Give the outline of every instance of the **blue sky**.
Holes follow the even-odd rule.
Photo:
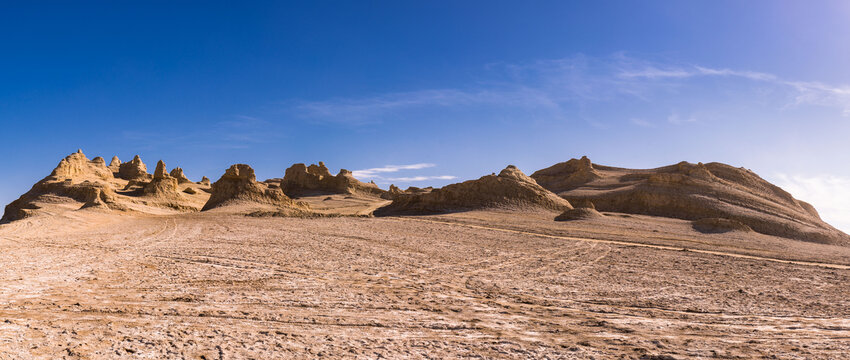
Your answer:
[[[81,147],[90,157],[118,155],[124,161],[139,153],[150,166],[158,159],[184,168],[188,176],[217,178],[230,163],[251,163],[261,178],[280,177],[291,163],[325,161],[332,170],[345,167],[386,187],[391,182],[404,186],[438,186],[487,174],[514,163],[527,173],[573,157],[588,155],[594,162],[625,167],[654,167],[682,161],[717,161],[750,168],[819,208],[824,218],[848,232],[850,223],[850,5],[847,1],[516,1],[256,2],[239,6],[221,2],[20,2],[0,4],[0,142],[5,170],[0,177],[0,202],[8,203],[48,173],[62,157]]]

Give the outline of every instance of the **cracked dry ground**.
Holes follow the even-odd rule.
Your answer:
[[[850,270],[559,238],[397,218],[261,218],[208,214],[149,217],[99,217],[81,212],[58,219],[33,219],[0,226],[0,359],[55,358],[189,358],[198,359],[343,357],[348,358],[638,358],[654,356],[752,358],[843,358],[850,350],[850,305],[846,288]]]

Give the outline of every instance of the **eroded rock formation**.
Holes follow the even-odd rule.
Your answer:
[[[151,175],[147,173],[147,168],[138,155],[136,155],[132,161],[120,164],[118,173],[118,177],[127,180],[134,181],[147,181],[151,179]]]
[[[334,177],[323,162],[319,162],[318,166],[312,163],[309,167],[302,163],[294,164],[285,171],[285,175],[280,185],[284,192],[290,196],[297,196],[313,194],[325,194],[329,193],[338,194],[354,194],[356,193],[380,196],[386,192],[373,183],[364,183],[356,179],[350,170],[343,169]]]
[[[415,192],[400,194],[396,196],[391,204],[375,212],[379,215],[400,214],[423,214],[489,208],[535,208],[561,211],[572,208],[569,202],[538,185],[534,180],[523,173],[511,164],[497,175],[488,175],[478,179],[450,185],[427,192]]]
[[[171,170],[170,175],[172,177],[176,179],[177,179],[178,183],[181,184],[188,183],[192,182],[184,175],[183,169],[179,167],[175,167],[175,168]]]
[[[684,162],[660,168],[643,170],[618,168],[593,164],[586,157],[579,160],[573,159],[536,172],[531,175],[539,184],[573,203],[583,200],[591,200],[599,211],[650,215],[692,220],[719,218],[738,222],[759,233],[822,243],[850,243],[850,237],[822,221],[811,205],[795,199],[787,192],[761,178],[752,171],[719,163],[695,164]]]
[[[144,194],[162,198],[166,198],[172,200],[180,200],[180,195],[178,191],[178,179],[168,174],[166,168],[165,163],[161,160],[159,160],[152,179],[144,188]]]
[[[117,156],[113,156],[113,157],[108,167],[113,173],[118,173],[120,169],[121,162],[119,158]]]
[[[79,150],[61,160],[51,174],[35,184],[30,190],[18,199],[7,205],[1,221],[6,222],[22,219],[30,216],[44,204],[71,203],[81,203],[85,206],[100,206],[122,208],[115,201],[115,194],[109,182],[113,179],[112,172],[106,167],[103,161],[91,161]]]
[[[250,166],[243,164],[235,164],[225,171],[225,172],[219,180],[212,184],[212,194],[202,210],[208,210],[226,205],[242,203],[248,203],[270,205],[281,208],[293,208],[306,209],[305,205],[295,202],[286,195],[278,188],[272,188],[263,183],[257,182],[254,171]]]

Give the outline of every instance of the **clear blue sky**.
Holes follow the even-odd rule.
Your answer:
[[[62,157],[81,147],[90,157],[118,155],[124,161],[139,153],[150,166],[161,158],[170,166],[181,166],[191,178],[217,178],[230,163],[243,162],[253,165],[261,178],[279,177],[291,163],[324,161],[333,169],[384,169],[358,172],[383,184],[428,186],[475,178],[514,163],[527,173],[584,154],[598,163],[629,167],[653,167],[682,161],[717,161],[750,168],[816,205],[830,222],[850,231],[850,1],[494,1],[368,1],[252,2],[248,5],[220,2],[86,2],[0,3],[0,143],[5,171],[0,176],[0,201],[7,204],[48,173]]]

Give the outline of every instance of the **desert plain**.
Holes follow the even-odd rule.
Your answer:
[[[56,171],[47,179],[65,187],[37,187],[10,211],[22,214],[0,226],[0,359],[179,358],[191,359],[364,358],[683,359],[697,358],[834,359],[850,357],[850,249],[836,230],[823,226],[813,242],[782,229],[778,236],[755,231],[744,223],[753,217],[733,209],[725,218],[742,220],[705,230],[695,220],[606,209],[548,192],[515,168],[441,190],[411,189],[388,195],[365,184],[334,191],[329,187],[294,190],[288,169],[285,178],[259,182],[234,167],[215,183],[176,182],[162,185],[166,169],[135,183],[108,172],[94,191],[79,195],[79,188],[92,189],[92,168],[106,165],[78,154],[62,160],[82,171]],[[688,175],[675,184],[734,186],[713,178]],[[608,181],[602,171],[619,172],[599,166],[600,173],[569,191],[593,192],[592,181]],[[800,232],[818,225],[805,206],[799,212]],[[453,192],[498,190],[499,195],[456,197]],[[579,208],[588,210],[566,221],[552,220]],[[200,208],[217,194],[224,205]],[[625,175],[616,173],[631,190],[635,187]],[[787,214],[758,207],[773,217]],[[436,205],[452,204],[437,212]]]

